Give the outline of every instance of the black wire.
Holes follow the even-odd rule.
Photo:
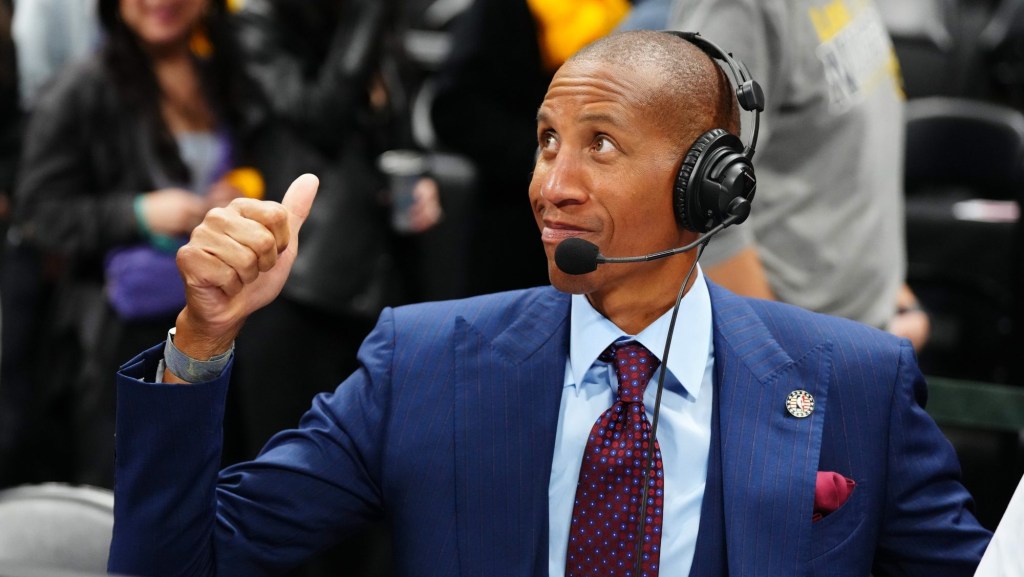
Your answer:
[[[655,449],[656,435],[660,412],[660,408],[664,386],[665,376],[668,372],[667,363],[675,326],[681,302],[691,277],[704,250],[710,240],[710,235],[700,245],[697,255],[686,276],[678,292],[671,317],[662,357],[661,367],[656,392],[656,397],[652,413],[649,448],[644,465],[643,473],[642,496],[638,529],[638,541],[634,571],[634,577],[639,577],[641,573],[642,557],[648,493],[648,487]]]

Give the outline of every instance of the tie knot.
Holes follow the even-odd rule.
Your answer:
[[[642,403],[644,391],[652,375],[660,365],[660,361],[644,346],[634,341],[630,341],[623,344],[612,343],[599,357],[601,360],[613,363],[618,381],[618,397],[622,402],[631,403]]]

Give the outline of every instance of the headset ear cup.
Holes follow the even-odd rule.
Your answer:
[[[674,189],[674,205],[677,222],[687,230],[700,233],[707,232],[708,228],[705,222],[700,222],[700,216],[705,212],[701,200],[700,180],[692,180],[693,171],[700,162],[710,143],[727,133],[724,129],[716,128],[704,133],[695,141],[686,154],[676,178]]]

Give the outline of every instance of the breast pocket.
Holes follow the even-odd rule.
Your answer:
[[[853,491],[845,503],[839,508],[816,522],[812,522],[810,552],[810,559],[813,560],[841,547],[853,538],[864,521],[863,506],[865,487],[858,485]]]

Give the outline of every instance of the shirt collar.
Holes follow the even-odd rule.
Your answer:
[[[594,308],[584,295],[572,295],[570,320],[570,352],[569,361],[573,387],[582,382],[584,375],[600,354],[609,344],[622,337],[632,338],[642,344],[661,360],[663,353],[672,311],[668,311],[636,335],[627,335],[613,323]],[[681,302],[667,366],[672,375],[676,377],[687,392],[695,398],[699,395],[711,344],[711,306],[709,292],[701,270],[698,265],[695,281]]]

